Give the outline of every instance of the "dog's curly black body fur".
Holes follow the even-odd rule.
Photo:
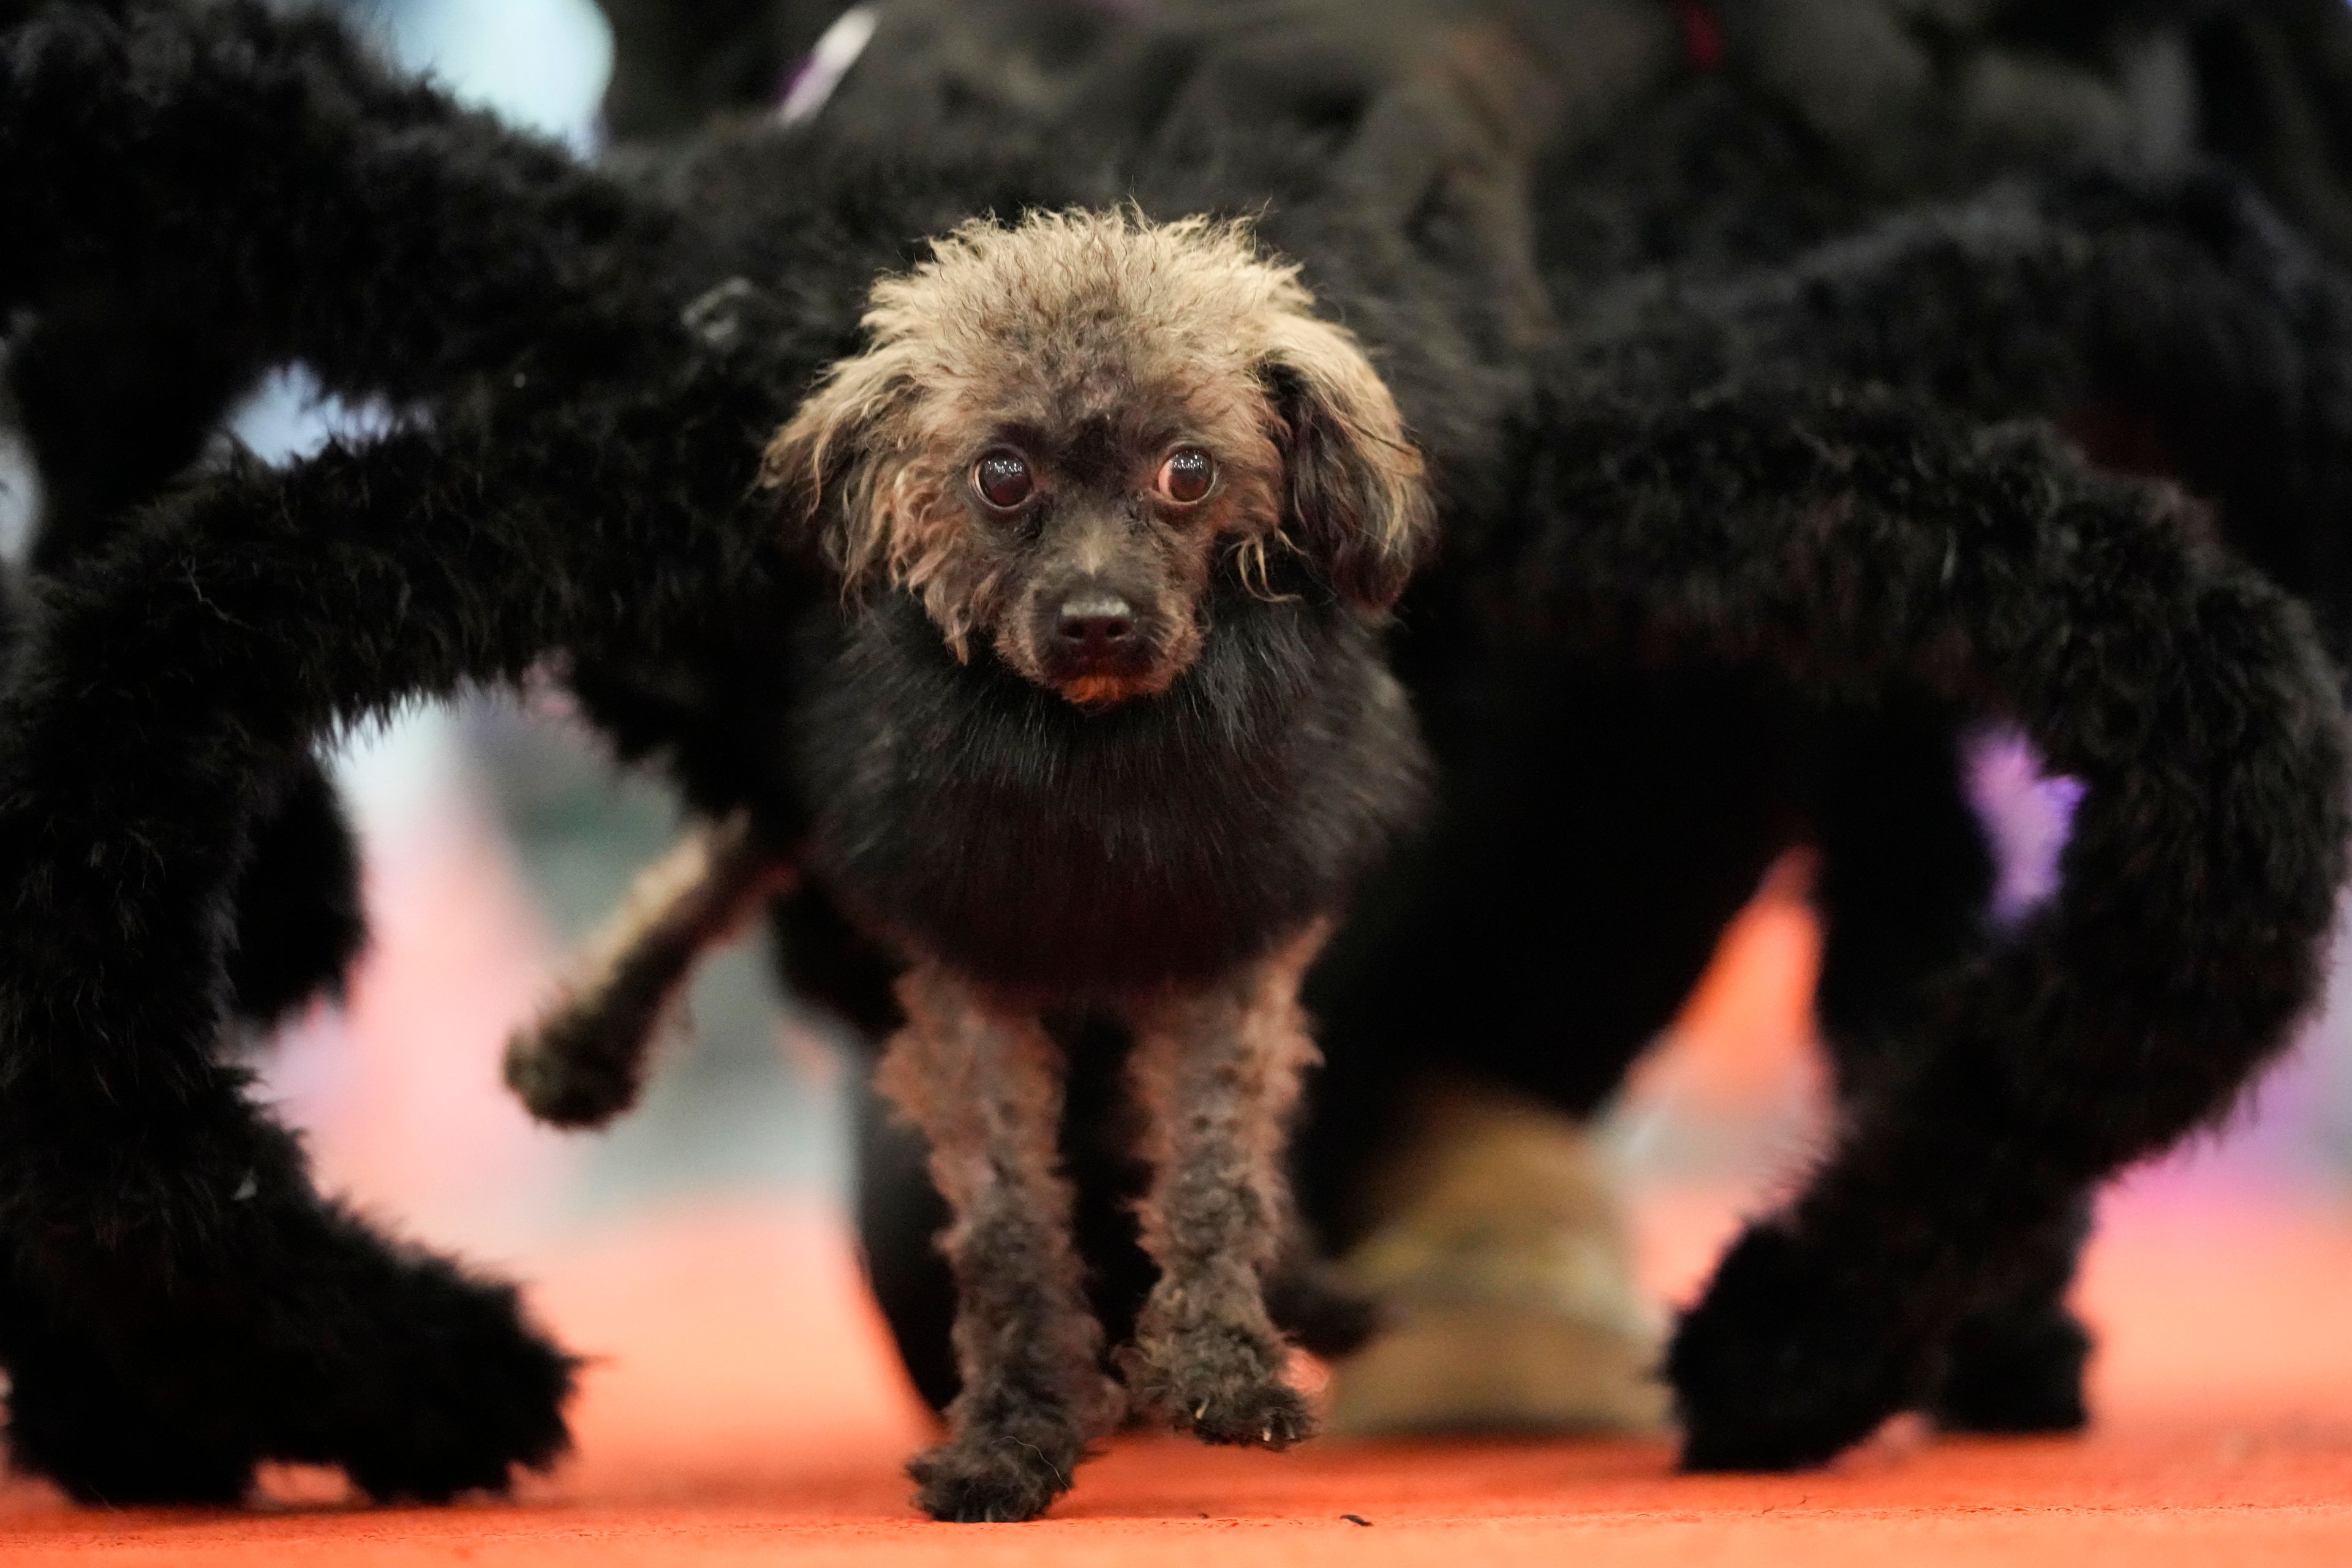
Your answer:
[[[1582,911],[1528,922],[1494,895],[1547,870],[1661,874],[1576,811],[1577,717],[1603,712],[1690,741],[1661,697],[1738,720],[1779,773],[1669,793],[1726,812],[1689,840],[1701,887],[1731,905],[1796,832],[1822,839],[1832,941],[1822,1001],[1844,1091],[1837,1144],[1801,1196],[1739,1242],[1679,1333],[1672,1361],[1694,1465],[1785,1466],[1826,1458],[1895,1410],[1931,1404],[1980,1425],[2045,1425],[2079,1389],[2080,1335],[2056,1305],[2092,1184],[2219,1115],[2314,999],[2344,858],[2347,766],[2336,680],[2304,609],[2223,550],[2173,491],[2092,472],[2041,424],[2098,386],[2095,305],[2151,244],[2208,258],[2200,289],[2258,323],[2289,320],[2301,375],[2215,384],[2191,336],[2174,343],[2183,412],[2326,436],[2327,405],[2281,406],[2352,339],[2340,285],[2310,267],[2242,191],[2203,175],[2047,190],[1817,260],[1818,280],[1702,291],[1637,282],[1531,357],[1515,277],[1446,229],[1457,170],[1334,160],[1329,138],[1238,127],[1177,92],[1129,96],[1152,135],[1129,167],[1039,153],[880,162],[815,130],[718,140],[625,184],[382,75],[329,28],[235,5],[186,13],[129,5],[47,8],[0,37],[0,204],[33,239],[0,251],[0,307],[33,315],[95,279],[161,292],[175,316],[424,417],[276,473],[232,460],[126,518],[39,584],[0,731],[0,1358],[12,1371],[11,1453],[90,1499],[232,1499],[267,1457],[340,1463],[377,1496],[445,1497],[557,1454],[570,1363],[520,1317],[511,1290],[387,1244],[312,1191],[295,1142],[259,1113],[220,1042],[239,869],[261,863],[260,813],[320,735],[418,697],[521,676],[553,657],[625,752],[667,759],[696,808],[793,843],[904,907],[896,845],[863,861],[805,762],[840,687],[838,579],[757,486],[761,451],[824,367],[855,353],[867,287],[974,211],[1108,204],[1132,186],[1155,213],[1273,203],[1265,230],[1370,345],[1434,475],[1450,557],[1410,598],[1397,650],[1458,809],[1366,901],[1310,994],[1335,1047],[1377,1058],[1418,1027],[1463,1044],[1591,1035],[1554,1052],[1557,1079],[1605,1092],[1646,1033],[1637,995],[1713,931],[1696,898],[1576,952]],[[1981,920],[1986,860],[1953,779],[1953,735],[1971,718],[2011,721],[2084,790],[2055,896],[2012,930]],[[1969,395],[1871,370],[1878,339],[1822,332],[1823,299],[1892,287],[1908,264],[1944,268],[1958,299],[2024,276],[2021,362],[1957,354],[1930,321],[1892,363],[1984,370]],[[1020,1478],[932,1470],[933,1507],[963,1517],[1035,1511],[1066,1481],[1082,1340],[1024,1344],[990,1419],[1048,1450]],[[1001,1078],[905,1070],[899,1087],[953,1116],[1050,1094],[1051,1037],[976,1017],[916,968],[897,994],[919,1041],[995,1028]],[[1277,930],[1288,897],[1329,896],[1368,852],[1293,840],[1284,849],[1332,882],[1235,889]],[[1010,1205],[962,1237],[966,1255],[1041,1256],[1035,1206]],[[964,680],[936,637],[882,655],[881,682]],[[1166,1059],[1142,1070],[1160,1103],[1233,1110]],[[888,594],[845,635],[871,651],[923,613]],[[2226,526],[2255,530],[2273,498],[2221,494]],[[1568,971],[1648,942],[1662,950],[1622,975]],[[1307,562],[1284,626],[1328,615]],[[1241,997],[1165,1028],[1215,1032]],[[1378,94],[1348,124],[1395,137]],[[2025,1408],[1990,1374],[2025,1363]],[[1311,838],[1323,802],[1275,826]],[[1028,1282],[1069,1296],[1074,1262]]]
[[[858,913],[1005,985],[1084,1002],[1145,985],[1215,977],[1335,907],[1409,819],[1421,794],[1421,744],[1378,659],[1375,635],[1344,609],[1268,604],[1235,588],[1213,607],[1217,627],[1192,679],[1203,700],[1175,713],[1122,710],[1091,715],[1003,671],[976,679],[938,658],[936,634],[908,601],[884,607],[800,713],[808,787],[817,802],[812,868]],[[1040,753],[1059,759],[1052,787],[1063,807],[1041,820],[1006,809],[1032,783]]]

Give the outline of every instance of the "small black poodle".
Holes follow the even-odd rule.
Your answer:
[[[1295,1001],[1299,980],[1355,881],[1421,804],[1424,760],[1410,711],[1372,633],[1426,547],[1431,500],[1391,395],[1349,333],[1318,318],[1297,277],[1230,224],[1066,211],[960,226],[917,268],[876,286],[864,352],[835,363],[769,447],[763,469],[793,531],[811,532],[846,594],[868,597],[803,675],[812,691],[789,716],[806,826],[765,857],[806,874],[908,964],[894,991],[906,1020],[881,1062],[880,1086],[929,1138],[931,1174],[950,1199],[961,1383],[950,1444],[918,1463],[925,1505],[945,1518],[1028,1518],[1056,1495],[1110,1413],[1056,1151],[1063,1084],[1049,1018],[1095,1015],[1128,1029],[1153,1178],[1139,1213],[1158,1275],[1127,1362],[1129,1393],[1207,1440],[1285,1446],[1310,1426],[1260,1293],[1288,1216],[1283,1135],[1312,1046]],[[620,1110],[635,1073],[559,1034],[509,1058],[509,1075],[535,1109],[577,1121]],[[739,911],[762,850],[738,829],[671,898],[648,900],[647,939],[668,948],[696,910]]]

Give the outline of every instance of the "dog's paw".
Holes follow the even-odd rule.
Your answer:
[[[1315,1415],[1303,1396],[1277,1377],[1272,1380],[1235,1383],[1195,1394],[1193,1403],[1181,1411],[1184,1427],[1204,1443],[1259,1447],[1279,1451],[1315,1434]]]
[[[2011,1435],[2076,1432],[2088,1423],[2083,1377],[2092,1342],[2089,1333],[2071,1312],[2053,1302],[2032,1311],[1976,1317],[1966,1321],[1952,1337],[1940,1384],[1930,1412],[1945,1430]]]
[[[908,1473],[918,1484],[916,1505],[935,1521],[961,1523],[1021,1522],[1038,1517],[1071,1485],[1078,1452],[1074,1447],[1057,1454],[1005,1434],[963,1433],[921,1454],[908,1466]]]
[[[1310,1405],[1281,1375],[1278,1346],[1258,1344],[1241,1335],[1206,1331],[1148,1338],[1120,1358],[1130,1394],[1138,1406],[1160,1413],[1176,1427],[1209,1444],[1283,1448],[1314,1435],[1317,1424]]]
[[[1890,1331],[1902,1279],[1859,1280],[1853,1270],[1832,1270],[1784,1228],[1765,1225],[1751,1228],[1726,1257],[1704,1299],[1680,1322],[1666,1362],[1685,1430],[1683,1468],[1692,1470],[1786,1470],[1819,1466],[1869,1435],[1887,1417],[1916,1404],[1926,1382],[1927,1356]],[[1830,1279],[1877,1287],[1874,1294],[1831,1291]]]

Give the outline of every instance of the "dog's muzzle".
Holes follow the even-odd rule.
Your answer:
[[[1038,649],[1041,670],[1049,683],[1074,701],[1094,704],[1118,700],[1153,687],[1160,641],[1148,617],[1129,595],[1097,584],[1088,584],[1046,599],[1040,608],[1033,645]]]

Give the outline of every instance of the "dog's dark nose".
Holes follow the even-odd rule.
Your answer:
[[[1064,603],[1059,610],[1055,636],[1069,651],[1089,658],[1104,658],[1123,650],[1135,633],[1135,618],[1130,605],[1116,595],[1097,593],[1079,595]]]

